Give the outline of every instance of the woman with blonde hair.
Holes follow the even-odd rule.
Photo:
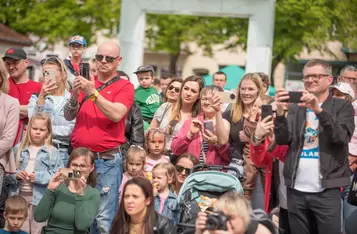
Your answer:
[[[11,150],[14,143],[17,132],[20,112],[19,100],[8,95],[8,78],[6,70],[4,64],[2,60],[0,60],[0,114],[1,112],[0,119],[0,194],[1,192],[4,175],[6,173],[13,173],[16,171],[16,167],[15,162],[13,157],[10,157]]]
[[[52,120],[53,136],[53,144],[59,151],[64,165],[66,165],[68,160],[68,149],[70,142],[70,135],[74,127],[75,120],[69,121],[64,118],[63,108],[71,96],[68,85],[66,67],[62,60],[56,57],[51,57],[42,61],[43,67],[44,84],[39,94],[33,94],[30,99],[28,107],[28,115],[30,117],[39,112],[47,112]]]
[[[257,170],[250,158],[249,153],[249,148],[250,134],[254,131],[254,127],[258,119],[261,105],[261,96],[264,95],[261,77],[255,73],[247,73],[241,80],[238,86],[237,93],[237,101],[227,108],[227,109],[223,114],[223,118],[227,120],[230,124],[228,131],[217,131],[217,138],[223,140],[229,140],[231,152],[231,166],[238,167],[242,172],[244,163],[245,179],[243,185],[246,198],[249,199],[252,192],[255,186],[255,182],[257,174]],[[213,105],[219,105],[219,97],[213,97]],[[216,129],[221,129],[225,127],[219,124],[222,122],[217,122]]]

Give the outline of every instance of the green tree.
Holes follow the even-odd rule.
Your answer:
[[[23,34],[31,34],[38,37],[38,42],[46,42],[49,46],[59,41],[67,41],[72,36],[78,34],[82,35],[89,41],[95,42],[96,31],[105,30],[109,36],[116,34],[119,23],[120,15],[120,0],[106,0],[104,5],[102,1],[94,0],[6,0],[0,0],[0,22]]]
[[[348,47],[355,48],[357,43],[357,0],[346,0],[342,1],[330,0],[277,0],[276,5],[275,32],[273,50],[272,73],[278,63],[287,61],[289,59],[294,60],[302,51],[305,48],[309,51],[315,50],[332,53],[327,47],[327,42],[333,40],[338,40]],[[245,49],[247,45],[247,28],[248,22],[246,19],[232,18],[217,18],[167,15],[150,15],[148,18],[149,27],[146,35],[150,42],[150,49],[169,52],[171,58],[170,63],[170,70],[175,73],[176,61],[181,52],[187,50],[184,43],[191,42],[196,42],[208,54],[212,54],[212,45],[220,43],[224,44],[223,49],[233,49],[239,46]]]

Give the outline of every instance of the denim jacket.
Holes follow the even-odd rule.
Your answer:
[[[37,105],[38,95],[34,94],[31,97],[28,106],[28,116],[31,117],[38,112],[44,112],[48,113],[52,121],[53,135],[53,143],[58,144],[69,145],[70,139],[70,134],[71,134],[75,124],[75,120],[69,121],[64,118],[64,112],[63,110],[65,105],[72,95],[66,90],[65,91],[64,96],[62,96],[60,101],[56,106],[54,102],[53,96],[47,95],[45,99],[45,104],[41,105]]]
[[[43,196],[50,180],[55,174],[59,168],[63,168],[63,163],[60,157],[59,152],[56,148],[52,146],[48,149],[48,147],[44,145],[38,152],[36,158],[34,169],[35,177],[33,188],[32,204],[37,205]],[[14,174],[9,175],[7,179],[10,184],[10,189],[9,196],[19,194],[20,190],[19,182],[16,178],[16,176],[19,172],[24,170],[27,166],[29,158],[29,151],[27,147],[24,147],[20,155],[20,163],[19,167]],[[19,147],[19,144],[14,147],[14,152],[15,158]]]
[[[177,196],[170,190],[169,194],[165,201],[163,210],[162,211],[161,215],[162,215],[170,219],[175,223],[177,223],[179,218],[178,216],[179,206],[177,200]],[[154,198],[155,205],[155,209],[158,213],[160,210],[160,196],[158,195]]]

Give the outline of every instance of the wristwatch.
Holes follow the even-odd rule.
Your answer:
[[[98,96],[99,96],[99,92],[97,90],[90,96],[90,100],[94,102],[95,102]]]

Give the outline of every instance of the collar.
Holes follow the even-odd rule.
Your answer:
[[[53,147],[51,146],[49,146],[49,147],[45,145],[43,145],[40,149],[39,151],[42,151],[46,153],[49,153],[51,148]],[[22,152],[26,151],[29,152],[29,146],[27,146],[23,148],[22,151]]]

